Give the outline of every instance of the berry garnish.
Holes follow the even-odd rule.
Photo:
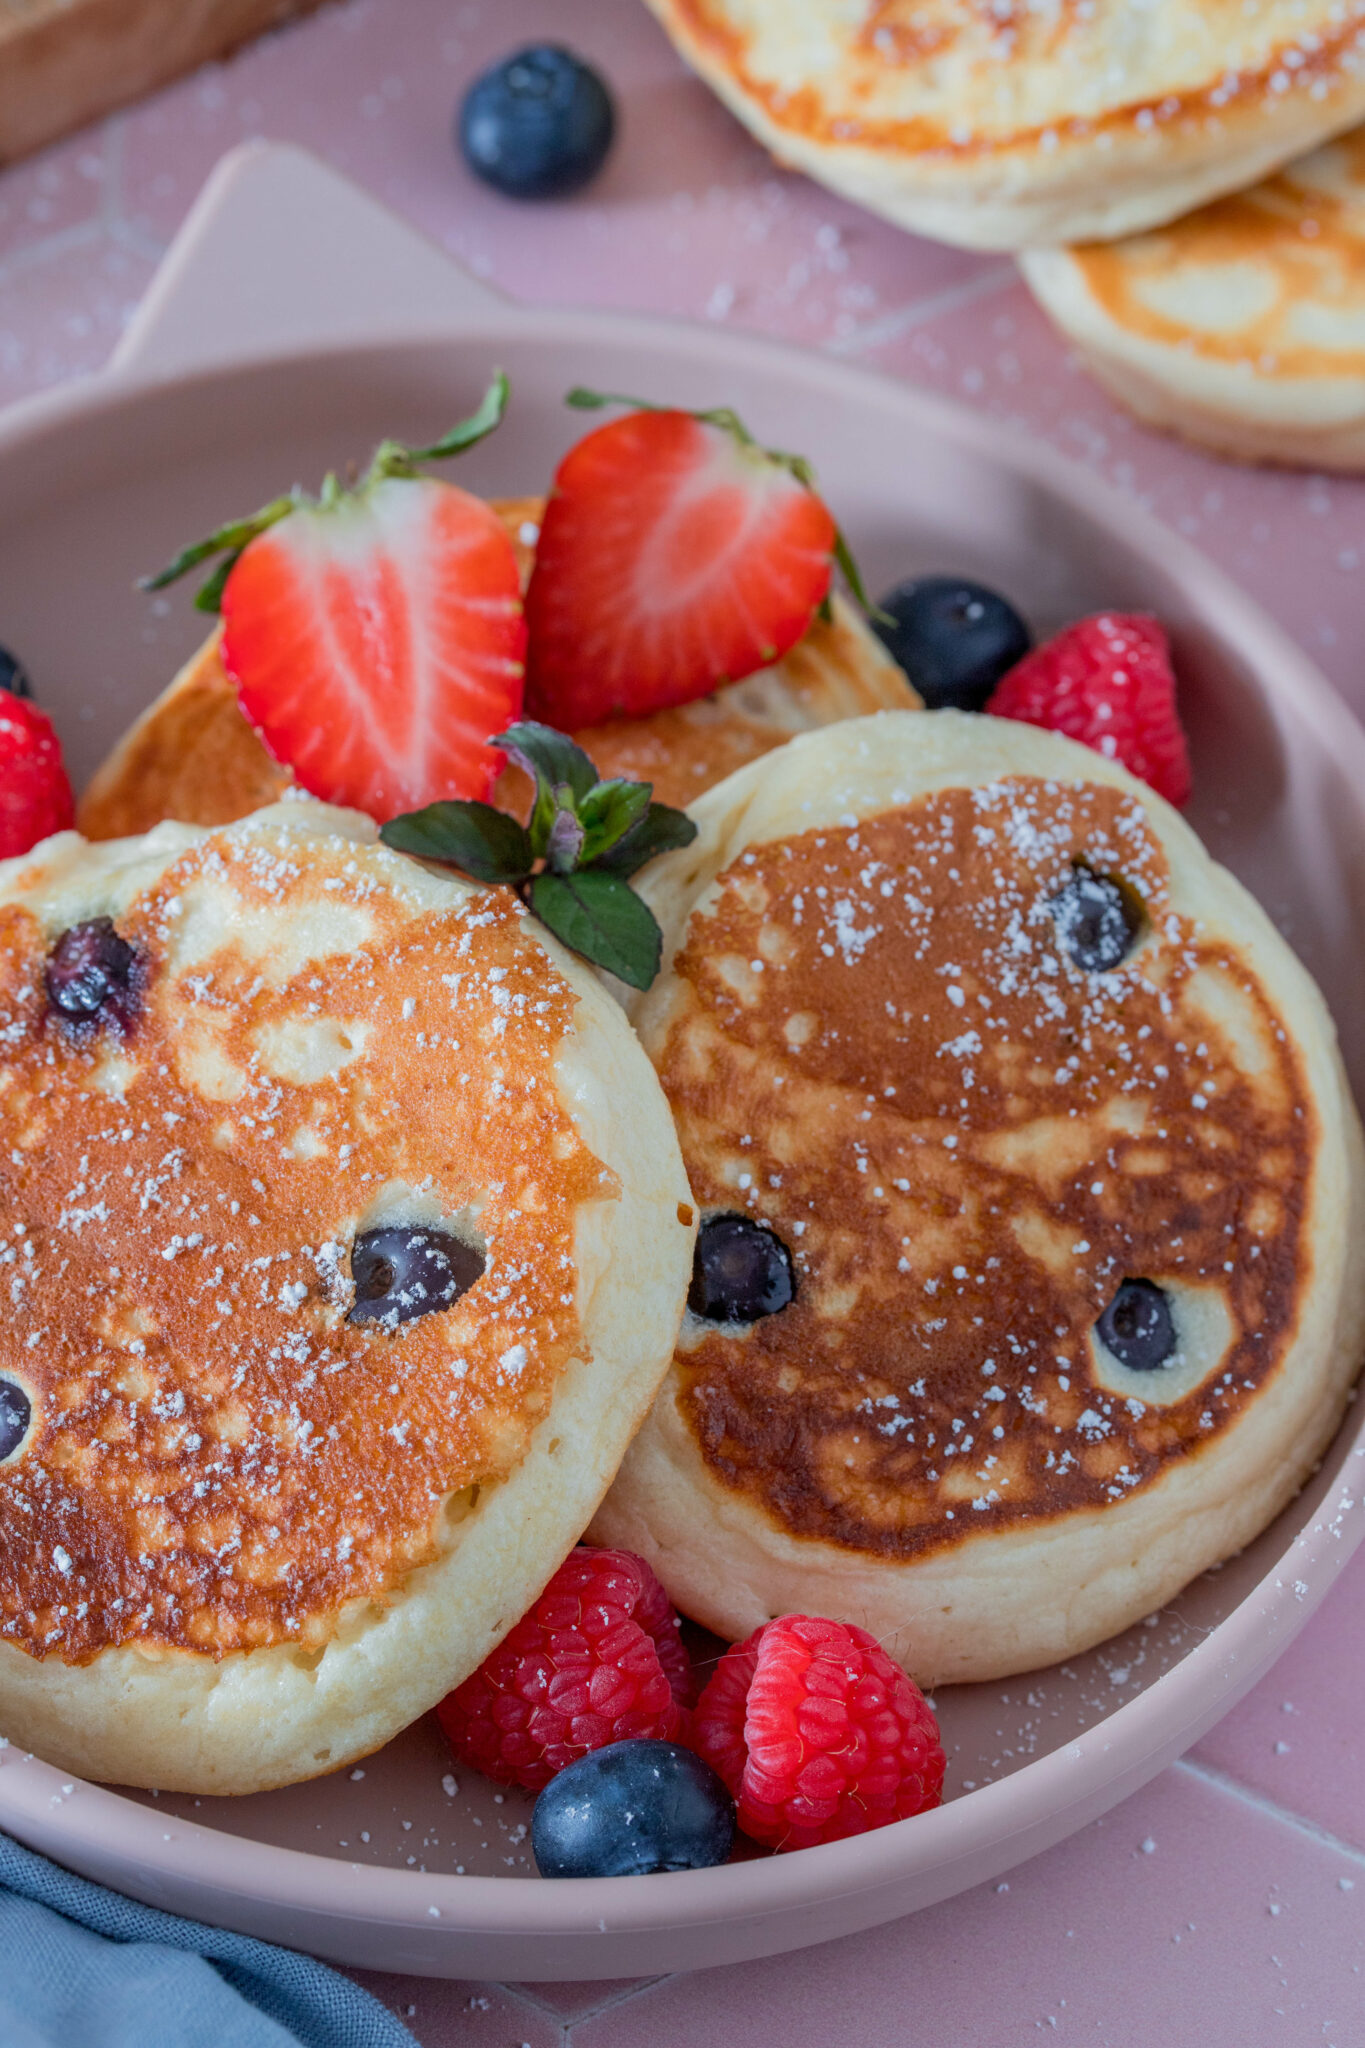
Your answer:
[[[28,675],[21,662],[8,648],[0,644],[0,690],[19,699],[32,700],[33,693]]]
[[[451,863],[481,882],[512,885],[546,926],[571,949],[636,988],[648,988],[659,970],[662,934],[652,914],[627,879],[656,855],[691,843],[697,830],[685,813],[651,800],[651,784],[600,778],[589,756],[562,734],[530,721],[521,721],[492,740],[533,781],[535,796],[528,824],[483,802],[439,802],[381,827],[384,843],[418,858]]]
[[[739,1826],[751,1838],[778,1849],[793,1849],[843,1839],[922,1812],[940,1803],[945,1760],[934,1715],[918,1688],[865,1629],[827,1619],[792,1615],[769,1622],[723,1656],[701,1696],[694,1717],[694,1744],[737,1799]]]
[[[1121,1366],[1136,1372],[1154,1371],[1168,1364],[1177,1350],[1177,1337],[1166,1292],[1148,1279],[1125,1279],[1098,1318],[1095,1329],[1100,1340]]]
[[[1077,622],[1028,655],[1004,678],[985,708],[993,715],[1021,720],[1065,734],[1118,761],[1178,808],[1189,800],[1191,780],[1186,741],[1176,710],[1175,683],[1166,635],[1156,619],[1136,614],[1103,613]]]
[[[38,841],[73,825],[74,801],[57,736],[47,715],[18,694],[0,699],[0,859],[27,853]]]
[[[30,1397],[23,1387],[9,1378],[0,1378],[0,1462],[10,1458],[23,1442],[29,1430],[32,1414]]]
[[[489,506],[466,491],[419,473],[419,465],[453,456],[491,432],[503,415],[508,385],[498,376],[476,414],[430,448],[411,449],[389,440],[381,444],[361,482],[350,488],[329,474],[316,500],[297,489],[189,549],[143,587],[156,590],[214,554],[225,557],[195,603],[222,613],[222,658],[244,712],[270,751],[315,796],[361,809],[379,820],[443,797],[484,797],[502,763],[487,737],[517,714],[522,698],[525,633],[516,556],[504,528]]]
[[[785,1309],[795,1297],[795,1283],[791,1256],[786,1246],[771,1229],[740,1214],[727,1213],[708,1218],[702,1223],[695,1246],[693,1274],[688,1294],[688,1306],[694,1315],[711,1321],[750,1323]]]
[[[638,716],[691,701],[774,662],[804,635],[827,596],[835,559],[861,599],[855,568],[804,458],[763,449],[728,408],[697,412],[656,408],[577,389],[567,403],[587,410],[618,402],[635,409],[591,432],[567,453],[557,471],[543,518],[526,599],[528,704],[538,717],[564,729],[579,729],[618,715]]]
[[[1089,972],[1107,972],[1118,966],[1129,952],[1143,929],[1143,917],[1131,891],[1112,877],[1100,874],[1077,862],[1069,879],[1048,903],[1060,945],[1075,965]]]
[[[352,1244],[351,1268],[356,1298],[346,1320],[351,1323],[376,1322],[390,1328],[423,1315],[448,1308],[472,1288],[485,1271],[484,1254],[450,1233],[423,1226],[391,1226],[363,1232]]]
[[[81,1031],[106,1023],[126,1032],[133,1024],[140,1006],[142,975],[137,950],[119,934],[108,915],[73,925],[59,936],[45,965],[45,986],[49,1004],[67,1024]]]
[[[879,604],[886,623],[874,621],[874,628],[929,709],[950,708],[979,713],[1003,676],[1029,651],[1033,641],[1027,625],[1006,599],[986,586],[958,577],[933,575],[900,582]]]
[[[540,1792],[533,1812],[531,1840],[537,1868],[545,1878],[625,1876],[711,1867],[727,1861],[735,1831],[735,1804],[714,1770],[692,1751],[668,1740],[636,1739],[611,1744],[571,1763]]]
[[[630,1552],[580,1547],[565,1561],[536,1602],[476,1672],[443,1700],[436,1711],[455,1756],[498,1782],[538,1790],[579,1757],[625,1739],[652,1738],[672,1742],[685,1731],[689,1678],[675,1613],[648,1565]]]
[[[583,187],[598,173],[610,149],[616,127],[612,99],[599,74],[565,48],[551,45],[525,47],[483,72],[468,90],[458,114],[458,139],[467,164],[487,184],[513,199],[538,199],[565,196]]]

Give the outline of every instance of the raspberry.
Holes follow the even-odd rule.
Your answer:
[[[1186,742],[1175,707],[1175,684],[1166,634],[1156,619],[1134,614],[1104,613],[1076,622],[1025,657],[1006,674],[985,706],[987,713],[1034,724],[1065,734],[1118,761],[1177,807],[1189,801],[1191,778]]]
[[[438,1719],[456,1757],[495,1781],[538,1791],[571,1762],[606,1745],[630,1738],[686,1739],[689,1669],[672,1606],[647,1563],[629,1552],[581,1547],[569,1556],[531,1609],[478,1670],[437,1706]]]
[[[26,853],[40,840],[73,824],[74,802],[59,743],[49,718],[33,704],[8,694],[0,699],[0,859]]]
[[[750,1838],[786,1851],[845,1838],[927,1810],[940,1802],[946,1760],[935,1719],[918,1688],[866,1630],[827,1619],[795,1615],[773,1620],[724,1655],[702,1694],[694,1716],[694,1747],[710,1763],[737,1801],[739,1825]]]

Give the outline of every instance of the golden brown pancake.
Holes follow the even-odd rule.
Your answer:
[[[690,1258],[691,1208],[666,1104],[629,1028],[591,975],[555,945],[510,896],[431,872],[379,846],[368,820],[298,799],[213,835],[177,826],[98,849],[67,833],[0,867],[0,1261],[9,1271],[0,1336],[0,1382],[31,1404],[31,1427],[0,1465],[0,1729],[64,1767],[98,1777],[196,1791],[245,1791],[312,1776],[378,1746],[478,1665],[579,1538],[671,1353]],[[438,1230],[467,1247],[463,1292],[405,1320],[364,1320],[354,1248],[369,1232]],[[124,1005],[74,1023],[52,1007],[59,935],[103,916],[133,950]]]
[[[1364,1184],[1359,1129],[1321,997],[1261,912],[1161,800],[1116,765],[1055,735],[1000,721],[946,713],[855,721],[743,771],[695,806],[698,841],[652,869],[644,887],[664,927],[666,971],[632,1011],[668,1096],[703,1219],[735,1214],[777,1236],[793,1263],[795,1299],[747,1324],[687,1316],[674,1367],[593,1528],[599,1539],[643,1551],[685,1612],[735,1638],[784,1610],[829,1614],[866,1625],[927,1682],[999,1677],[1078,1652],[1135,1620],[1257,1533],[1301,1483],[1335,1428],[1365,1343],[1365,1300],[1356,1248]],[[1127,954],[1103,972],[1076,962],[1057,918],[1079,868],[1120,885],[1138,933]],[[1097,1334],[1103,1311],[1134,1280],[1159,1291],[1174,1339],[1159,1361],[1136,1365]]]
[[[1346,471],[1365,469],[1365,130],[1357,129],[1242,193],[1206,206],[1160,231],[1109,244],[1033,252],[1022,259],[1023,274],[1044,308],[1080,350],[1099,381],[1147,422],[1240,458]]]
[[[919,699],[892,658],[855,609],[835,595],[829,620],[816,619],[806,636],[777,664],[693,704],[639,719],[618,719],[575,734],[604,775],[652,781],[659,799],[681,806],[725,775],[803,730],[883,709],[918,705]],[[77,822],[88,839],[101,840],[147,831],[166,818],[203,825],[221,825],[277,799],[293,783],[289,771],[274,761],[238,708],[235,688],[223,669],[215,631],[128,732],[97,771],[81,800]],[[527,498],[494,502],[518,553],[524,583],[529,576],[543,499]],[[524,784],[512,769],[495,796],[504,807],[514,806]]]
[[[907,228],[976,249],[1007,249],[1120,235],[1165,222],[1218,194],[1234,191],[1360,120],[1365,111],[1364,7],[1356,0],[1088,0],[1024,6],[992,0],[648,0],[679,51],[777,158]]]

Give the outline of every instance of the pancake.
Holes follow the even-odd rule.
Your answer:
[[[1120,0],[1024,7],[991,0],[648,0],[682,55],[777,158],[908,229],[974,249],[1005,249],[1126,234],[1167,221],[1220,194],[1235,191],[1365,116],[1365,9],[1359,0],[1156,0],[1139,7]]]
[[[1146,422],[1241,459],[1349,472],[1365,469],[1365,130],[1357,129],[1242,193],[1206,206],[1161,231],[1113,243],[1035,251],[1022,258],[1024,275],[1040,304],[1076,346],[1098,381]]]
[[[574,734],[604,775],[652,781],[657,799],[683,806],[712,783],[804,730],[877,710],[918,705],[920,701],[897,664],[854,608],[836,594],[828,620],[817,619],[803,639],[777,664],[692,704],[643,718],[614,720]],[[123,737],[93,777],[78,806],[78,827],[93,841],[147,832],[166,818],[216,827],[275,801],[293,784],[289,771],[274,760],[238,708],[235,688],[222,667],[217,629]],[[524,584],[529,577],[543,499],[495,500],[518,554]],[[525,783],[513,769],[494,795],[502,807],[514,807]]]
[[[631,1010],[673,1108],[705,1240],[716,1217],[766,1251],[770,1311],[746,1323],[687,1316],[671,1373],[590,1533],[646,1555],[682,1610],[731,1639],[793,1609],[863,1624],[924,1684],[999,1678],[1074,1655],[1157,1608],[1197,1573],[1245,1545],[1299,1488],[1335,1430],[1365,1347],[1361,1134],[1322,997],[1262,912],[1159,797],[1096,752],[1015,722],[945,712],[854,721],[740,772],[695,805],[698,840],[653,866],[642,885],[665,929],[664,974]],[[1074,964],[1076,890],[1106,876],[1132,950],[1101,973]],[[1134,1362],[1134,1296],[1170,1318],[1160,1358]],[[1129,1322],[1115,1335],[1110,1305],[1123,1288]]]
[[[0,1264],[9,1269],[0,1359],[0,1731],[65,1769],[95,1778],[195,1792],[248,1792],[318,1775],[378,1747],[476,1667],[533,1600],[583,1531],[668,1366],[690,1266],[693,1214],[666,1103],[629,1027],[600,984],[502,893],[430,871],[379,846],[368,819],[297,799],[215,834],[168,824],[146,838],[93,848],[69,832],[0,867]],[[111,1002],[93,1021],[63,1019],[44,996],[54,972],[77,1004],[67,932],[113,945],[109,918],[127,948]],[[446,1263],[403,1268],[436,1235]]]

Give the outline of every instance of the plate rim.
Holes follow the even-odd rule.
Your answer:
[[[1003,1870],[1129,1794],[1193,1742],[1261,1676],[1315,1610],[1365,1534],[1359,1487],[1349,1490],[1349,1466],[1365,1455],[1365,1411],[1351,1431],[1349,1412],[1331,1450],[1347,1440],[1340,1473],[1312,1518],[1216,1628],[1151,1685],[1068,1743],[924,1816],[793,1856],[657,1877],[643,1888],[633,1879],[484,1878],[354,1863],[241,1835],[167,1815],[103,1786],[77,1779],[10,1745],[0,1748],[0,1821],[36,1845],[96,1850],[157,1880],[203,1886],[206,1845],[213,1844],[213,1884],[251,1902],[444,1937],[490,1934],[526,1939],[584,1934],[643,1937],[726,1922],[767,1920],[973,1859],[976,1876]],[[135,361],[25,400],[0,414],[0,463],[35,439],[76,428],[95,416],[228,382],[317,363],[355,368],[440,345],[516,339],[567,347],[606,333],[614,345],[684,352],[693,363],[744,361],[830,394],[853,383],[900,416],[1065,502],[1183,590],[1204,625],[1243,661],[1266,708],[1282,723],[1306,722],[1323,751],[1357,763],[1365,787],[1365,730],[1308,656],[1222,569],[1115,487],[1027,431],[859,364],[763,336],[614,311],[522,307],[509,303],[478,306],[429,322],[396,321],[392,338],[299,343],[174,372],[141,372]],[[1301,1597],[1286,1582],[1291,1557],[1308,1592]],[[1011,1809],[1011,1825],[1002,1829],[996,1809]]]

